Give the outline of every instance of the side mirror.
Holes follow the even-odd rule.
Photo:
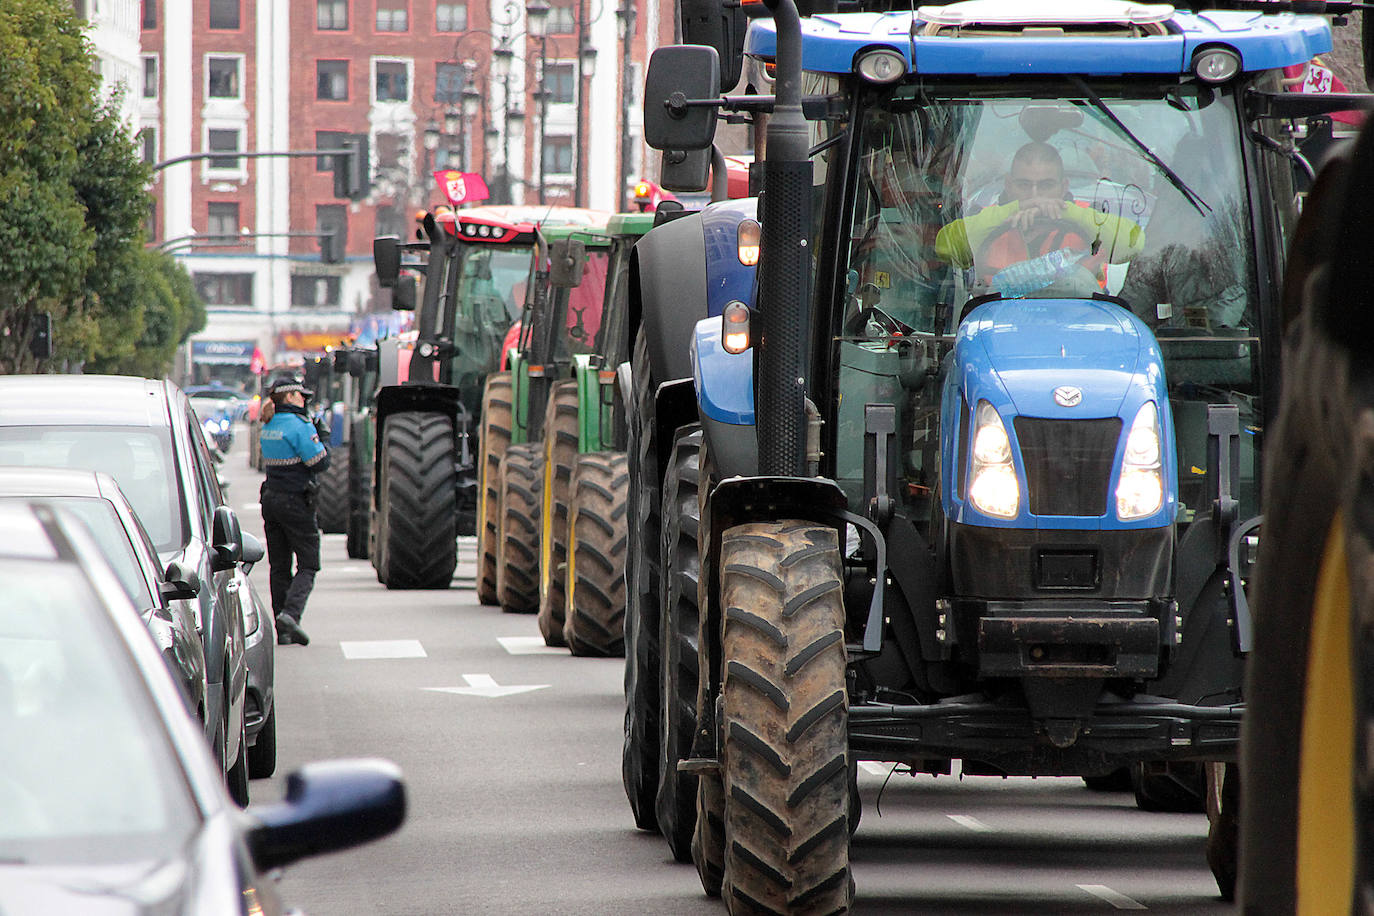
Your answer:
[[[401,252],[399,238],[392,236],[374,238],[373,247],[374,264],[379,285],[383,288],[390,288],[395,286],[400,272]]]
[[[550,244],[550,285],[556,288],[572,289],[580,285],[585,270],[586,260],[585,244],[581,241],[573,239],[559,239]]]
[[[660,186],[674,192],[698,192],[707,189],[711,159],[711,148],[704,148],[697,150],[664,150],[661,157]]]
[[[240,563],[250,565],[260,562],[265,557],[265,547],[251,532],[241,532],[242,545]]]
[[[257,868],[262,871],[285,866],[303,858],[349,848],[386,836],[399,828],[406,816],[405,788],[399,768],[384,760],[353,760],[311,763],[288,775],[285,798],[278,803],[250,808],[247,815],[257,822],[247,833],[247,844]]]
[[[392,289],[392,309],[400,311],[414,311],[416,307],[417,296],[416,287],[416,279],[412,276],[405,276],[396,280]]]
[[[214,510],[211,540],[211,570],[217,572],[231,569],[242,559],[243,545],[240,524],[234,512],[229,507],[221,506]]]
[[[719,58],[715,48],[703,45],[674,45],[657,48],[651,56],[644,91],[643,127],[645,140],[652,148],[662,150],[709,150],[713,140],[717,119],[716,103],[720,94]],[[688,106],[688,101],[712,103]]]
[[[332,367],[335,374],[347,371],[348,359],[350,351],[343,349],[339,349],[332,352]]]
[[[360,378],[365,374],[367,361],[366,354],[356,351],[349,351],[346,355],[346,370],[349,376],[356,379]]]
[[[201,585],[199,578],[194,569],[185,568],[179,561],[173,560],[168,564],[164,573],[164,579],[159,588],[161,598],[165,601],[184,599],[193,599],[198,595]]]

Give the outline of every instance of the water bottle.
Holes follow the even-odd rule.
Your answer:
[[[1077,252],[1069,248],[1061,248],[1036,258],[1012,264],[994,275],[991,282],[992,288],[1007,298],[1025,297],[1049,286],[1065,275],[1085,252]]]

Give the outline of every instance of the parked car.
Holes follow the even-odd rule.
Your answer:
[[[271,708],[272,669],[252,671],[246,663],[245,632],[254,626],[247,618],[252,604],[243,601],[237,568],[242,556],[242,536],[237,517],[226,504],[201,427],[184,394],[172,382],[113,376],[20,375],[0,377],[0,465],[53,466],[103,471],[113,476],[137,512],[165,564],[173,562],[196,575],[202,586],[196,597],[197,622],[205,648],[207,670],[206,731],[213,751],[223,764],[232,795],[243,805],[248,802],[248,749]],[[261,718],[250,721],[244,711],[249,690],[264,698]]]
[[[387,761],[338,761],[307,765],[289,776],[285,801],[240,811],[229,796],[200,731],[184,710],[179,692],[120,583],[87,530],[62,508],[0,504],[0,576],[6,599],[0,603],[0,732],[10,737],[0,758],[0,895],[6,916],[63,913],[208,913],[283,914],[284,907],[269,871],[304,857],[352,847],[395,831],[404,820],[406,801],[400,772]]]
[[[206,671],[204,650],[191,603],[201,587],[196,575],[170,563],[164,568],[148,535],[115,480],[106,473],[67,469],[0,467],[0,503],[39,503],[62,508],[85,524],[113,569],[125,593],[143,619],[181,691],[189,712],[203,723],[206,713]]]

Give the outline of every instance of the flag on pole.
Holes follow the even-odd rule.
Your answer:
[[[440,189],[451,204],[456,205],[466,202],[486,200],[489,196],[489,190],[481,176],[476,173],[468,173],[450,169],[446,169],[433,172]]]

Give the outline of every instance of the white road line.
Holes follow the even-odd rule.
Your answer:
[[[1077,888],[1110,904],[1116,909],[1129,910],[1144,910],[1148,908],[1139,902],[1104,885],[1086,884],[1077,884]]]
[[[549,688],[548,684],[530,685],[514,685],[504,686],[498,685],[493,677],[486,673],[462,674],[468,686],[464,687],[437,687],[423,688],[427,691],[497,698]]]
[[[260,503],[246,503],[242,505],[242,511],[255,511],[260,510]]]
[[[862,769],[869,774],[880,777],[886,777],[892,771],[892,765],[873,761],[860,761],[858,765]]]
[[[945,816],[957,824],[976,832],[991,832],[995,829],[973,816],[949,814]]]
[[[511,637],[498,637],[498,641],[509,654],[514,655],[548,654],[555,655],[568,655],[568,649],[551,647],[545,645],[543,638],[539,636],[513,636]]]
[[[427,654],[418,640],[383,640],[379,641],[340,641],[340,647],[346,659],[383,659],[406,658],[426,658]]]

